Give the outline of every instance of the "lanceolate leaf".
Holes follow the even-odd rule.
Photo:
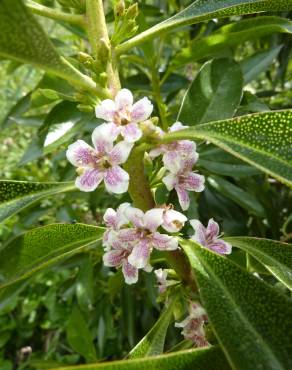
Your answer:
[[[247,252],[266,267],[272,274],[290,289],[292,290],[292,244],[289,244],[271,240],[265,239],[245,237],[232,237],[228,238],[224,238],[227,240],[233,245]]]
[[[190,241],[184,241],[182,245],[195,272],[200,291],[201,297],[216,336],[224,351],[232,367],[238,370],[271,369],[290,369],[292,365],[291,353],[292,349],[292,305],[290,300],[256,277],[248,273],[226,258],[212,252]]]
[[[180,111],[177,119],[187,125],[194,125],[211,121],[230,118],[233,116],[241,100],[243,84],[243,78],[239,65],[232,60],[223,58],[214,60],[206,63],[202,68],[197,76],[185,94]]]
[[[22,63],[30,63],[69,81],[74,84],[89,90],[96,91],[96,84],[89,78],[81,73],[58,54],[56,50],[45,34],[41,27],[25,6],[21,0],[14,0],[12,5],[11,0],[1,0],[0,5],[0,56],[15,60]],[[104,92],[101,88],[99,93],[103,94]]]
[[[154,356],[161,354],[163,351],[166,333],[171,320],[175,301],[174,299],[166,308],[158,320],[152,328],[147,334],[131,351],[129,355],[130,358],[134,358]]]
[[[85,246],[101,239],[104,231],[104,228],[80,224],[54,224],[37,228],[17,237],[0,250],[0,287],[6,286],[31,275],[38,270],[43,269],[55,263],[80,251]]]
[[[192,349],[183,351],[175,352],[171,354],[130,360],[114,361],[96,364],[60,367],[52,370],[139,370],[188,370],[192,369],[201,370],[228,370],[230,368],[220,348],[215,347],[204,349]]]
[[[172,17],[158,24],[143,32],[122,44],[117,48],[119,53],[123,52],[143,42],[175,28],[208,20],[227,17],[234,15],[252,14],[253,13],[269,11],[283,11],[292,9],[292,0],[223,0],[197,0],[183,10]]]
[[[248,40],[254,40],[277,32],[280,33],[292,33],[292,22],[289,20],[284,18],[267,16],[261,16],[256,18],[246,19],[222,27],[217,31],[206,37],[199,39],[194,39],[187,48],[184,48],[173,60],[172,64],[177,68],[187,63],[191,63],[204,58],[215,56],[220,56],[224,55],[233,47],[239,45]]]
[[[192,128],[165,135],[163,141],[168,142],[179,139],[205,139],[258,168],[274,177],[280,181],[290,186],[292,185],[292,110],[276,111],[252,114],[238,117],[231,119],[214,122],[198,125]]]
[[[31,204],[47,196],[55,194],[69,191],[74,190],[75,186],[73,182],[47,183],[36,182],[14,181],[10,181],[0,180],[0,222],[8,218],[14,214],[20,211]]]

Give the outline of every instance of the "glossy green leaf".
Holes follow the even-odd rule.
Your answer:
[[[86,321],[78,307],[75,305],[69,318],[67,325],[67,339],[69,343],[73,350],[80,354],[85,358],[88,363],[93,362],[97,360],[95,347],[94,346],[91,333],[89,329]]]
[[[262,16],[254,18],[246,19],[221,27],[218,31],[214,32],[209,36],[198,39],[191,40],[189,47],[183,48],[173,60],[172,64],[177,68],[188,63],[194,62],[201,59],[224,55],[229,52],[231,48],[241,45],[248,40],[252,41],[275,33],[292,33],[292,21],[284,18],[268,16]]]
[[[163,351],[165,340],[167,330],[171,320],[175,302],[174,299],[166,308],[158,320],[152,328],[147,334],[131,351],[129,355],[130,358],[136,358],[153,356],[160,355]]]
[[[118,53],[124,52],[130,48],[138,45],[143,42],[175,28],[204,21],[210,20],[216,18],[222,18],[237,15],[251,14],[260,12],[273,11],[283,11],[292,9],[292,0],[211,0],[198,0],[193,2],[186,8],[172,17],[152,27],[120,45],[117,49]]]
[[[21,0],[13,0],[13,7],[10,0],[1,0],[0,5],[0,55],[6,58],[15,60],[22,63],[29,63],[54,74],[69,81],[78,86],[94,91],[96,91],[96,84],[88,77],[84,75],[58,54],[56,50],[40,26],[27,8],[26,8]],[[103,94],[103,89],[99,91]]]
[[[292,304],[289,299],[270,286],[251,274],[247,272],[228,259],[206,249],[191,241],[183,241],[182,245],[195,272],[203,304],[207,312],[216,336],[224,351],[232,367],[239,370],[270,369],[290,369],[292,365],[291,353],[292,349]]]
[[[284,111],[274,111],[262,113],[258,113],[237,117],[232,119],[202,124],[188,129],[179,131],[165,135],[162,141],[167,142],[179,139],[202,139],[207,140],[274,177],[278,180],[290,186],[292,185],[292,110],[286,110]]]
[[[0,222],[10,217],[28,206],[45,197],[60,193],[69,191],[74,190],[75,186],[72,182],[49,183],[17,181],[12,181],[0,180]]]
[[[221,350],[217,346],[205,349],[192,349],[173,353],[166,355],[162,355],[138,359],[117,361],[113,361],[104,363],[85,365],[60,367],[52,370],[121,370],[187,370],[195,369],[198,370],[227,370],[230,368]]]
[[[249,254],[256,259],[256,260],[264,265],[266,269],[270,271],[273,275],[290,289],[292,290],[292,244],[289,244],[281,242],[265,239],[246,237],[229,237],[231,238],[226,238],[231,244],[243,250]]]
[[[63,259],[81,251],[83,247],[88,245],[101,239],[104,231],[104,228],[81,224],[53,224],[46,226],[33,229],[17,237],[0,250],[0,287],[6,286],[24,278],[28,277],[37,271],[60,261]]]
[[[195,79],[185,94],[177,120],[189,125],[194,125],[211,121],[230,118],[233,116],[239,105],[242,96],[243,80],[241,70],[238,64],[232,60],[228,59],[217,59],[208,62],[203,66]]]

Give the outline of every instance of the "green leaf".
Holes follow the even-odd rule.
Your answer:
[[[244,19],[238,22],[221,27],[218,31],[214,32],[209,36],[198,39],[191,40],[189,47],[183,48],[173,60],[172,65],[177,68],[189,63],[206,58],[225,55],[226,53],[230,52],[230,49],[242,44],[248,40],[254,40],[276,33],[292,33],[292,23],[289,19],[269,16],[262,16],[249,19]]]
[[[191,241],[183,241],[182,245],[195,272],[200,291],[201,298],[216,336],[233,368],[238,370],[271,369],[290,369],[292,365],[291,351],[292,347],[292,305],[290,300],[270,286],[244,270],[228,259],[206,249]]]
[[[1,222],[30,205],[43,198],[48,196],[73,190],[75,189],[74,183],[70,182],[61,182],[57,183],[51,182],[51,183],[16,181],[12,181],[0,180],[0,222]]]
[[[289,244],[281,242],[265,239],[246,237],[230,237],[225,239],[227,240],[233,245],[243,250],[249,254],[253,257],[259,262],[264,265],[266,269],[270,271],[273,275],[290,289],[292,290],[292,244]]]
[[[179,139],[202,139],[207,140],[274,177],[278,180],[290,186],[292,185],[292,110],[282,111],[274,111],[262,113],[258,113],[237,117],[232,119],[202,124],[188,129],[175,132],[165,135],[161,142],[168,142]]]
[[[97,360],[95,347],[94,346],[91,333],[85,320],[81,312],[76,305],[75,305],[69,318],[66,331],[67,335],[67,339],[69,343],[73,350],[80,354],[85,358],[88,363],[93,362]]]
[[[163,352],[166,334],[169,325],[171,320],[174,307],[176,301],[174,298],[169,304],[161,315],[158,320],[148,333],[141,340],[131,351],[129,354],[129,358],[134,358],[147,357],[159,355]]]
[[[207,179],[208,183],[215,189],[222,194],[231,199],[245,209],[255,215],[259,217],[265,217],[265,209],[257,199],[255,196],[243,190],[239,187],[224,179],[220,177],[216,176],[212,176]]]
[[[198,0],[193,2],[186,8],[180,12],[134,37],[120,45],[117,49],[118,53],[121,53],[150,39],[157,36],[162,33],[164,34],[169,31],[178,27],[205,21],[211,20],[215,18],[222,18],[237,15],[251,14],[260,12],[273,11],[283,11],[292,9],[292,0],[211,0]]]
[[[25,233],[17,237],[0,250],[0,288],[9,285],[17,281],[28,277],[34,273],[51,265],[57,263],[63,259],[81,251],[86,246],[101,239],[104,231],[103,228],[81,224],[53,224],[47,226],[36,228]]]
[[[85,365],[59,367],[53,370],[122,370],[188,370],[192,369],[201,370],[217,370],[222,369],[227,370],[230,368],[220,348],[216,347],[210,347],[212,348],[198,349],[192,349],[173,353],[166,355],[162,355],[153,357],[129,360],[113,361],[104,363]]]
[[[177,120],[189,125],[194,125],[211,121],[230,118],[232,118],[239,105],[242,96],[243,80],[241,70],[238,64],[229,59],[217,59],[204,64],[199,73],[185,94]]]
[[[15,60],[22,63],[28,63],[43,69],[69,81],[78,86],[96,92],[96,85],[89,77],[84,75],[74,67],[64,58],[59,55],[39,24],[25,6],[21,0],[13,0],[13,7],[10,0],[1,0],[0,5],[0,55],[6,58]],[[104,89],[98,89],[99,93],[104,94]]]

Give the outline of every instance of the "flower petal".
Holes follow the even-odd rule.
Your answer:
[[[117,213],[114,209],[110,208],[108,208],[105,213],[103,217],[103,219],[107,227],[110,227],[114,229],[117,229]]]
[[[130,90],[126,89],[121,89],[117,94],[115,98],[115,105],[118,111],[122,111],[132,106],[133,102],[133,96]]]
[[[94,169],[85,169],[84,173],[76,178],[75,183],[76,187],[80,190],[86,192],[94,191],[98,186],[103,179],[103,173],[98,170]]]
[[[117,218],[118,228],[119,228],[123,225],[125,225],[129,223],[128,218],[127,220],[125,212],[127,208],[131,206],[130,203],[126,202],[119,205],[119,207],[117,209]]]
[[[163,234],[156,232],[154,233],[153,233],[151,241],[153,247],[159,250],[174,250],[178,248],[178,239],[175,237],[164,234]]]
[[[223,240],[219,239],[215,240],[217,241],[212,242],[214,243],[208,245],[207,247],[215,252],[219,253],[220,254],[229,254],[232,252],[232,248],[231,244],[228,243]]]
[[[186,126],[181,123],[181,122],[178,121],[176,122],[169,128],[169,132],[173,132],[188,128],[190,126]]]
[[[211,239],[211,240],[218,237],[219,233],[219,226],[217,222],[216,223],[212,217],[208,222],[207,228],[206,229],[206,233],[209,240]]]
[[[108,252],[106,252],[103,256],[103,262],[105,266],[112,267],[116,267],[121,265],[124,258],[124,251],[122,250],[112,250]]]
[[[117,236],[118,236],[119,241],[124,244],[125,243],[132,243],[139,240],[139,236],[138,232],[136,228],[124,228],[119,231]]]
[[[153,106],[150,100],[146,97],[144,97],[135,103],[132,108],[131,116],[131,120],[134,122],[141,122],[149,118],[153,110]]]
[[[107,100],[103,100],[100,104],[96,106],[95,111],[96,117],[104,120],[109,122],[113,122],[115,120],[116,112],[116,105],[114,101],[109,99],[105,99]]]
[[[105,186],[107,191],[110,192],[117,194],[121,194],[127,192],[129,183],[129,177],[128,173],[119,166],[116,166],[105,170],[104,178]]]
[[[142,136],[142,130],[138,127],[137,123],[133,122],[128,124],[124,126],[121,126],[121,134],[127,142],[133,143],[140,139]]]
[[[109,159],[110,163],[114,166],[126,162],[132,149],[134,144],[124,141],[120,141],[120,142],[116,144],[110,152],[109,155]]]
[[[133,266],[126,260],[125,259],[122,266],[122,270],[125,280],[125,282],[130,285],[136,283],[138,280],[138,269]]]
[[[95,150],[84,141],[82,140],[77,140],[76,142],[70,145],[69,146],[66,152],[66,154],[68,161],[72,164],[77,167],[85,167],[94,162],[94,156],[93,158],[94,151]]]
[[[144,212],[137,208],[130,206],[125,211],[125,215],[128,220],[135,226],[138,228],[143,228],[144,226]]]
[[[95,128],[92,134],[92,141],[96,149],[100,154],[104,154],[109,152],[113,147],[113,143],[116,139],[120,132],[120,128],[113,123],[104,123]]]
[[[179,152],[175,151],[169,151],[163,155],[163,162],[165,167],[172,173],[177,174],[175,173],[179,173],[182,171],[184,164],[184,162]]]
[[[190,204],[190,201],[188,193],[182,186],[176,186],[175,189],[177,193],[179,202],[181,207],[184,211],[188,209]]]
[[[142,239],[133,249],[131,254],[129,255],[128,260],[129,263],[137,268],[145,268],[148,264],[149,257],[151,252],[151,250],[149,247],[148,240],[146,239]]]
[[[207,244],[206,237],[206,230],[202,223],[198,220],[192,219],[194,220],[190,220],[190,223],[193,228],[195,232],[195,233],[191,238],[191,239],[204,246],[208,245]]]
[[[162,225],[163,221],[163,214],[164,210],[161,208],[155,208],[146,212],[144,218],[144,223],[146,228],[153,232],[154,231],[156,231],[159,226]]]
[[[162,179],[162,181],[165,185],[166,187],[169,191],[173,189],[178,183],[179,182],[179,178],[176,174],[170,173]]]
[[[165,153],[165,147],[162,145],[161,145],[156,148],[151,149],[149,153],[150,158],[155,158],[159,156],[164,153]]]
[[[177,232],[181,230],[187,220],[187,217],[181,213],[177,211],[170,209],[165,211],[164,210],[163,218],[163,222],[162,226],[166,231],[171,232]]]
[[[205,187],[204,185],[205,181],[205,177],[194,172],[190,172],[184,176],[183,177],[183,186],[185,189],[186,190],[192,191],[201,192],[203,191]]]

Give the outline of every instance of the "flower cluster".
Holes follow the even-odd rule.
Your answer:
[[[178,232],[184,225],[187,219],[184,215],[174,210],[166,208],[154,208],[144,213],[140,209],[133,207],[128,203],[122,203],[116,211],[109,207],[104,216],[104,221],[107,227],[106,231],[103,238],[103,245],[106,251],[103,258],[104,264],[110,267],[121,267],[126,281],[129,285],[138,281],[138,270],[143,269],[146,271],[151,271],[150,259],[150,255],[153,249],[164,251],[174,250],[178,248],[178,240],[176,236],[170,236],[157,230],[161,228],[170,233]]]
[[[198,347],[202,347],[209,346],[209,344],[206,338],[204,327],[204,323],[209,320],[208,319],[207,315],[203,307],[197,302],[190,302],[189,309],[189,314],[183,321],[179,323],[175,323],[175,326],[183,329],[181,332],[185,339],[190,340]]]
[[[194,142],[187,140],[179,140],[167,144],[163,144],[156,148],[152,149],[149,154],[152,159],[162,154],[162,158],[165,168],[169,171],[162,180],[169,191],[170,190],[175,189],[177,193],[180,205],[183,210],[187,210],[189,208],[190,202],[188,191],[202,192],[204,189],[204,184],[205,180],[204,176],[198,174],[192,171],[198,159],[198,154],[196,151],[196,145]],[[169,133],[187,128],[187,126],[183,126],[180,122],[175,122],[169,129]]]

